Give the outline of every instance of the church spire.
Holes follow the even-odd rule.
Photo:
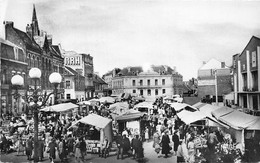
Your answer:
[[[33,8],[32,22],[33,36],[39,36],[40,33],[39,30],[38,22],[36,14],[35,4],[34,3]]]

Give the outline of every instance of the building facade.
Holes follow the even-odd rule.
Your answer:
[[[221,62],[215,59],[211,59],[206,63],[204,63],[202,67],[198,70],[198,97],[202,98],[203,97],[207,96],[216,97],[216,87],[217,89],[217,94],[219,98],[218,97],[219,101],[222,97],[222,96],[228,94],[233,90],[232,86],[231,77],[231,69],[225,65],[225,62]]]
[[[123,69],[118,73],[116,75],[112,80],[112,93],[116,95],[120,95],[122,93],[129,93],[134,96],[138,96],[139,95],[143,96],[147,99],[155,99],[155,98],[163,95],[167,95],[182,94],[182,89],[183,79],[182,75],[181,75],[174,70],[168,66],[156,66],[152,65],[149,69],[144,71],[142,67],[128,67]]]
[[[85,77],[83,76],[78,72],[69,67],[65,66],[64,81],[65,81],[64,92],[64,99],[76,99],[79,101],[84,101],[85,99],[85,90],[84,92],[85,86]]]
[[[81,75],[85,77],[84,80],[85,87],[84,89],[85,93],[84,98],[86,99],[90,99],[94,97],[95,87],[94,89],[93,78],[93,73],[94,69],[93,64],[93,57],[88,54],[77,53],[73,51],[68,51],[62,50],[62,54],[64,58],[64,65],[76,71]]]
[[[239,54],[233,55],[233,78],[235,97],[235,104],[243,108],[245,108],[255,113],[259,114],[258,112],[260,108],[260,82],[259,78],[260,74],[260,38],[257,37],[253,35],[244,49],[241,54]]]
[[[15,114],[20,112],[25,111],[24,103],[22,97],[24,94],[24,87],[14,88],[11,83],[11,79],[13,75],[19,74],[25,78],[28,74],[27,68],[28,66],[26,55],[23,49],[14,44],[9,41],[0,38],[0,49],[1,67],[0,71],[1,83],[0,91],[1,89],[0,95],[1,99],[0,103],[1,109],[1,113],[8,114],[10,113]],[[22,96],[17,96],[13,93],[15,93],[15,89],[19,90],[18,91],[18,93]],[[27,82],[25,79],[24,82],[26,86]]]
[[[25,57],[26,68],[23,72],[15,69],[15,67],[9,66],[12,70],[13,73],[7,74],[12,76],[10,78],[17,73],[22,72],[22,76],[23,76],[25,81],[25,85],[19,93],[24,100],[28,100],[26,97],[32,93],[30,90],[34,87],[35,83],[30,79],[28,73],[31,68],[36,67],[40,69],[42,73],[41,79],[35,82],[38,89],[40,89],[42,93],[46,91],[49,93],[53,91],[53,87],[49,81],[49,75],[53,72],[59,72],[63,77],[64,67],[64,60],[62,57],[57,45],[52,45],[52,38],[49,37],[46,32],[40,31],[39,29],[35,6],[33,7],[32,23],[26,26],[26,32],[20,30],[14,27],[14,22],[8,21],[4,21],[4,39],[21,48],[26,58]],[[61,94],[64,92],[63,87],[63,83],[61,83],[58,88],[59,90],[59,94]],[[54,99],[53,94],[47,103],[54,104]],[[13,105],[8,104],[13,109],[17,105]],[[2,69],[3,73],[6,70]],[[9,96],[8,98],[14,98]],[[57,97],[60,98],[60,95]],[[20,108],[17,109],[20,110]]]

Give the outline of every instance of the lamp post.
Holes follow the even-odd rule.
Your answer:
[[[55,97],[53,98],[57,98],[57,87],[60,82],[61,82],[62,78],[60,74],[55,72],[51,74],[49,78],[50,82],[54,84],[55,88],[54,91],[48,94],[48,96],[46,92],[45,91],[44,95],[41,95],[37,92],[41,91],[37,88],[37,82],[41,77],[41,70],[37,68],[31,68],[29,72],[29,75],[32,80],[33,80],[34,84],[34,86],[32,94],[25,98],[30,99],[32,98],[34,103],[32,106],[33,110],[34,126],[34,162],[38,162],[39,159],[38,154],[38,120],[39,122],[38,115],[39,110],[43,105],[44,107],[46,103],[50,96],[50,95],[54,94]],[[19,75],[18,74],[19,77],[18,78],[16,74],[11,80],[13,85],[18,86],[22,86],[24,83],[20,81],[23,81],[23,78]],[[39,105],[38,103],[40,97],[42,99],[41,102],[43,102]]]
[[[18,109],[18,104],[19,106],[18,102],[18,98],[19,100],[20,94],[18,92],[18,88],[24,85],[24,80],[22,76],[18,75],[14,75],[11,80],[11,82],[15,89],[14,97],[16,104],[16,109]],[[14,111],[17,113],[17,110]]]

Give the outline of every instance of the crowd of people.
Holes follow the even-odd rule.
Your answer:
[[[191,163],[196,162],[196,159],[201,158],[207,154],[209,156],[202,158],[210,162],[214,162],[213,154],[215,155],[218,144],[225,141],[225,135],[220,129],[214,130],[208,128],[204,126],[197,126],[197,127],[186,125],[178,118],[177,113],[173,107],[163,101],[163,98],[158,98],[154,103],[153,108],[150,112],[145,126],[141,129],[139,133],[131,133],[127,128],[122,132],[118,132],[115,141],[117,154],[116,155],[117,159],[124,159],[126,155],[138,160],[142,160],[144,156],[143,142],[153,140],[153,148],[158,157],[164,156],[166,158],[172,155],[177,156],[177,162],[187,162]],[[94,127],[88,126],[81,124],[76,128],[71,126],[78,120],[82,118],[82,116],[75,112],[74,114],[68,114],[64,115],[60,114],[45,113],[41,113],[39,117],[39,137],[38,152],[39,160],[42,160],[48,152],[48,157],[52,163],[55,158],[57,153],[62,162],[65,162],[70,157],[75,157],[75,160],[79,162],[84,160],[87,154],[87,145],[86,140],[100,140],[99,131]],[[25,114],[22,114],[20,118],[15,117],[11,118],[9,125],[8,133],[0,133],[1,137],[0,148],[2,152],[7,153],[11,151],[16,151],[18,155],[25,154],[30,161],[33,157],[34,146],[33,135],[33,120],[27,118]],[[108,109],[110,104],[99,104],[88,111],[111,119],[114,121]],[[105,138],[100,147],[99,156],[105,158],[109,156],[109,151],[113,144],[114,143]],[[133,101],[127,100],[131,109],[133,105]],[[90,137],[86,136],[92,129]],[[14,137],[10,140],[6,135]]]

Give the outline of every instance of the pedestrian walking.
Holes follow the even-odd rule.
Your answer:
[[[45,142],[44,138],[40,137],[38,143],[38,150],[39,160],[42,161],[44,157],[44,154]]]
[[[158,130],[157,129],[153,136],[153,142],[154,140],[153,144],[153,148],[155,148],[155,152],[156,152],[159,158],[160,154],[161,148],[160,146],[161,138],[160,134]]]
[[[162,142],[161,140],[162,148],[162,154],[166,155],[165,156],[165,158],[167,158],[169,153],[170,153],[170,144],[169,146],[170,140],[168,134],[168,130],[166,130],[165,129],[164,134],[162,137]]]
[[[149,130],[147,126],[145,129],[145,138],[146,142],[149,142]]]
[[[26,145],[26,150],[27,160],[31,160],[32,153],[33,147],[33,143],[32,136],[30,136],[28,140],[27,138]]]
[[[56,150],[57,146],[56,142],[54,138],[52,138],[52,139],[48,146],[49,150],[49,158],[51,163],[54,163],[54,159],[56,159]]]
[[[178,130],[175,130],[173,136],[172,135],[172,140],[174,144],[173,147],[174,154],[175,156],[179,145],[179,141]]]

